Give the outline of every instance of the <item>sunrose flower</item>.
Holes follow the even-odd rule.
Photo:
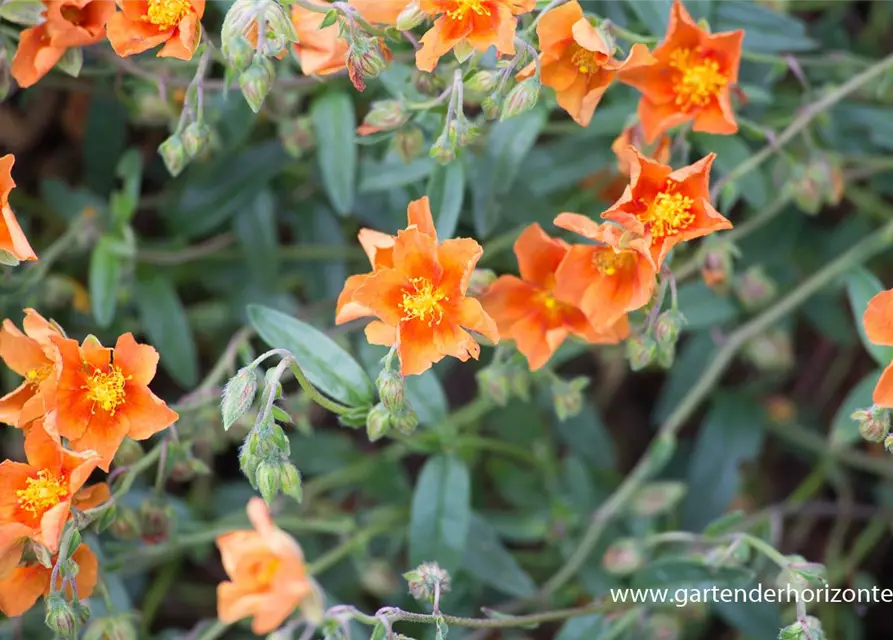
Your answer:
[[[94,450],[101,455],[100,468],[107,471],[114,455],[126,435],[136,440],[144,440],[173,424],[180,416],[150,391],[148,385],[155,376],[159,355],[151,346],[136,343],[131,333],[121,335],[113,349],[102,347],[95,338],[90,337],[80,346],[75,340],[58,337],[51,338],[59,350],[56,365],[57,384],[47,394],[53,397],[48,403],[52,408],[48,428],[54,428],[60,436],[68,438],[71,448],[77,451]]]
[[[886,346],[893,346],[893,289],[879,293],[871,299],[863,315],[863,324],[868,339],[873,343]],[[884,369],[873,393],[873,402],[877,405],[884,408],[893,408],[893,362]]]
[[[115,0],[121,11],[114,14],[108,22],[107,29],[109,42],[119,56],[125,57],[144,52],[158,45],[164,45],[158,53],[157,57],[171,57],[183,60],[191,59],[201,39],[201,21],[205,8],[205,0]]]
[[[338,25],[334,24],[324,28],[320,28],[326,14],[313,11],[296,4],[291,5],[291,18],[299,40],[293,47],[304,75],[328,75],[345,69],[348,46],[346,39],[340,37]],[[329,3],[314,0],[314,4],[325,6]]]
[[[60,536],[69,517],[73,496],[84,484],[99,462],[99,456],[93,452],[77,453],[63,449],[62,445],[50,436],[41,425],[34,425],[25,439],[26,464],[5,459],[0,466],[0,527],[12,523],[23,525],[30,530],[29,536],[55,553],[58,549]]]
[[[694,164],[674,171],[670,166],[649,159],[631,147],[630,183],[623,195],[611,208],[602,214],[603,218],[616,222],[636,235],[644,237],[649,242],[651,255],[655,266],[659,269],[671,249],[678,243],[707,235],[715,231],[732,228],[731,223],[713,208],[709,200],[709,174],[715,155],[711,153]]]
[[[582,181],[581,187],[592,191],[602,199],[608,202],[613,202],[620,198],[626,187],[630,173],[630,166],[631,146],[641,150],[648,157],[664,164],[670,161],[672,139],[667,135],[662,135],[654,145],[648,145],[645,141],[641,126],[638,123],[623,130],[619,136],[613,141],[611,148],[617,159],[616,170],[612,168],[602,169]]]
[[[656,61],[653,65],[622,70],[619,74],[619,80],[636,88],[644,94],[638,105],[638,113],[648,141],[653,142],[659,134],[686,122],[693,121],[693,130],[707,133],[734,134],[738,129],[731,103],[730,88],[737,83],[744,30],[711,34],[697,25],[679,0],[674,0],[665,40],[652,52]]]
[[[625,321],[596,330],[583,312],[571,301],[558,295],[557,277],[559,269],[569,252],[570,246],[562,240],[549,237],[538,224],[531,224],[516,240],[514,250],[518,260],[521,278],[510,275],[500,276],[489,288],[481,299],[484,309],[495,320],[501,337],[515,341],[518,349],[528,360],[531,371],[543,367],[568,336],[572,335],[591,343],[616,343],[626,337],[629,327]]]
[[[493,45],[501,56],[515,54],[514,39],[517,23],[516,16],[531,11],[535,6],[535,0],[420,0],[420,10],[430,16],[438,16],[431,29],[424,34],[420,41],[422,46],[416,53],[416,65],[420,70],[430,72],[437,66],[439,59],[457,46],[466,50],[470,48],[483,52]]]
[[[49,596],[51,589],[52,569],[35,562],[14,568],[4,579],[0,573],[0,612],[9,617],[17,617],[30,610],[41,596]],[[81,544],[72,555],[72,560],[77,564],[78,570],[74,580],[79,599],[83,600],[91,596],[98,580],[98,560],[90,548],[85,544]],[[70,585],[65,591],[67,598],[73,599],[73,592]]]
[[[230,580],[218,585],[218,617],[222,622],[233,623],[248,616],[253,617],[252,630],[255,635],[265,635],[277,629],[300,604],[304,606],[306,616],[313,617],[321,613],[321,598],[317,588],[308,574],[301,548],[294,539],[274,525],[266,505],[262,499],[255,497],[248,502],[247,512],[254,530],[235,531],[219,536],[216,540],[225,570]]]
[[[0,421],[15,427],[24,428],[48,411],[39,390],[52,384],[52,375],[54,371],[54,355],[56,348],[51,339],[52,336],[62,336],[57,327],[48,321],[33,309],[25,309],[23,324],[24,332],[20,331],[9,319],[4,320],[0,332],[0,357],[10,369],[24,378],[18,387],[0,399]]]
[[[582,215],[574,213],[560,213],[553,222],[556,226],[572,231],[598,243],[594,245],[573,245],[558,269],[556,292],[579,307],[595,327],[609,327],[632,311],[639,309],[649,302],[655,290],[656,269],[646,240],[613,224],[607,223],[601,225]]]
[[[541,54],[542,82],[556,91],[559,105],[581,126],[588,125],[601,98],[620,70],[628,70],[656,62],[643,44],[634,44],[626,60],[621,61],[614,58],[612,49],[599,32],[586,18],[579,3],[574,0],[551,10],[544,15],[537,26]],[[518,77],[525,78],[534,74],[535,64],[531,63]]]
[[[24,261],[34,261],[37,257],[24,234],[9,204],[8,198],[12,190],[16,185],[12,178],[12,170],[15,160],[13,155],[9,154],[0,157],[0,252],[5,252],[11,255],[15,260]]]
[[[420,374],[445,357],[452,356],[464,361],[479,356],[480,347],[466,329],[480,333],[493,342],[499,341],[496,326],[477,300],[466,296],[470,276],[482,253],[482,247],[473,239],[450,239],[439,245],[427,197],[412,203],[409,208],[410,225],[391,240],[390,236],[375,236],[366,247],[373,265],[373,272],[348,281],[340,297],[336,321],[340,324],[359,317],[372,316],[379,318],[366,326],[366,336],[371,343],[389,346],[397,345],[403,375]]]

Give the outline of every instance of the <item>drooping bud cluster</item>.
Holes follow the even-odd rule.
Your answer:
[[[437,593],[442,594],[449,592],[451,588],[451,578],[448,572],[440,567],[436,562],[422,564],[415,569],[403,574],[408,583],[410,594],[417,600],[421,602],[433,603]]]
[[[552,381],[551,388],[553,407],[557,418],[562,422],[579,414],[583,406],[583,396],[582,391],[589,385],[591,378],[582,376],[567,380],[555,376]]]
[[[298,501],[302,500],[302,487],[300,471],[289,461],[290,445],[282,427],[271,417],[255,426],[249,434],[240,450],[239,457],[240,468],[254,488],[259,491],[267,503],[271,503],[281,491]]]
[[[392,427],[404,435],[409,435],[413,433],[418,425],[418,417],[406,398],[405,382],[403,376],[391,366],[393,356],[390,352],[383,360],[384,366],[377,379],[378,390],[381,401],[370,410],[366,417],[366,425],[368,438],[373,442],[383,437]]]

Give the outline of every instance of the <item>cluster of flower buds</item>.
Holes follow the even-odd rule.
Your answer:
[[[366,417],[366,427],[369,440],[374,442],[380,439],[392,428],[405,435],[409,435],[413,433],[418,425],[418,417],[407,400],[404,378],[399,372],[391,369],[390,356],[386,359],[385,366],[377,378],[378,391],[381,401],[370,410]]]
[[[757,265],[744,272],[738,279],[734,285],[734,293],[744,308],[752,312],[758,311],[769,305],[778,296],[778,287],[775,281],[767,274],[762,266]]]
[[[562,422],[578,415],[583,407],[583,391],[591,381],[590,377],[582,376],[576,377],[569,380],[554,376],[550,387],[553,405],[556,416]]]
[[[297,501],[302,500],[302,485],[300,471],[289,461],[290,449],[289,441],[280,425],[271,417],[266,420],[262,420],[249,434],[239,453],[240,468],[254,488],[259,491],[266,502],[270,504],[281,491]]]
[[[823,630],[822,625],[819,619],[813,616],[806,616],[803,621],[798,621],[780,630],[778,640],[826,640],[827,637]]]
[[[526,402],[530,401],[531,375],[524,359],[517,355],[505,361],[495,362],[477,372],[476,376],[480,393],[491,399],[497,406],[506,406],[513,397],[518,398]]]
[[[711,236],[707,239],[699,260],[702,278],[705,284],[711,289],[721,294],[726,294],[730,289],[734,272],[734,259],[740,254],[734,245]]]
[[[858,422],[859,432],[864,439],[868,441],[877,443],[884,442],[885,446],[889,451],[893,450],[893,439],[890,434],[891,428],[891,419],[890,410],[873,404],[870,408],[858,410],[851,415],[852,419]]]
[[[831,206],[839,204],[843,196],[845,187],[844,178],[841,166],[829,156],[822,154],[813,157],[802,163],[797,163],[792,166],[788,187],[792,192],[799,209],[809,214],[814,215],[827,206]]]
[[[465,100],[464,95],[465,86],[462,78],[458,73],[454,79],[450,97],[450,105],[444,127],[432,146],[429,155],[440,164],[448,164],[456,158],[458,150],[472,144],[480,134],[480,127],[468,119],[464,111]]]
[[[135,623],[133,614],[123,614],[121,615],[106,617],[97,619],[90,624],[86,630],[82,640],[137,640],[138,634]]]
[[[419,602],[434,603],[436,596],[451,591],[451,578],[448,572],[440,567],[436,562],[422,564],[415,569],[403,574],[408,583],[410,594]]]
[[[631,336],[626,342],[626,352],[632,371],[638,371],[655,364],[665,369],[671,367],[675,358],[676,348],[682,329],[687,322],[683,314],[676,309],[671,309],[658,315],[652,326],[648,327],[641,333]]]

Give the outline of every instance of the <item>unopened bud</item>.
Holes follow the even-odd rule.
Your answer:
[[[803,622],[798,621],[782,629],[779,634],[778,640],[826,640],[826,636],[823,630],[822,625],[819,619],[812,616],[806,616],[805,621]]]
[[[513,366],[508,368],[507,373],[510,389],[513,395],[521,399],[527,403],[530,399],[531,375],[528,368],[519,366]]]
[[[158,148],[158,152],[161,156],[167,169],[171,176],[175,177],[179,175],[188,163],[189,157],[181,136],[176,133],[165,140]]]
[[[139,517],[135,511],[128,507],[117,507],[115,517],[108,529],[109,533],[114,537],[120,540],[131,540],[137,537],[141,534],[141,527]]]
[[[211,138],[211,130],[206,124],[197,122],[191,122],[184,130],[182,134],[182,138],[185,150],[190,157],[194,158],[203,152],[209,145]]]
[[[658,612],[651,615],[646,626],[648,640],[679,640],[682,636],[683,628],[680,620],[676,617],[663,613]]]
[[[490,269],[475,269],[472,273],[470,278],[466,295],[474,297],[478,297],[483,295],[488,291],[490,286],[496,281],[497,277],[496,273]]]
[[[239,76],[239,82],[244,98],[252,110],[257,113],[260,109],[275,80],[275,71],[271,62],[265,58],[254,60],[250,66]]]
[[[228,430],[253,404],[256,394],[258,385],[257,380],[257,374],[254,368],[248,367],[242,367],[227,383],[224,387],[221,406],[224,430]]]
[[[569,381],[561,380],[554,381],[551,387],[554,411],[559,420],[562,422],[579,414],[582,409],[583,403],[583,396],[582,391],[589,383],[589,378],[585,377],[578,377]]]
[[[419,156],[425,146],[424,132],[418,127],[413,125],[411,126],[405,126],[395,132],[392,138],[390,147],[400,158],[404,163],[408,163]]]
[[[640,569],[644,564],[645,559],[641,545],[636,539],[626,538],[617,541],[610,546],[605,553],[602,559],[602,564],[607,572],[617,575],[628,575]]]
[[[303,497],[302,486],[302,479],[300,473],[294,465],[288,462],[283,465],[283,468],[280,477],[282,492],[291,497],[297,502],[301,502]]]
[[[278,131],[280,141],[287,152],[293,157],[297,159],[303,157],[304,153],[313,149],[315,145],[315,138],[312,125],[308,117],[300,117],[293,120],[285,120],[280,123]]]
[[[742,353],[743,357],[759,370],[765,372],[782,372],[790,370],[794,366],[795,360],[791,338],[787,332],[778,329],[774,329],[757,336],[745,344]]]
[[[46,609],[45,624],[59,636],[63,638],[74,638],[77,627],[77,616],[72,605],[63,598],[61,594],[57,593],[52,593],[46,599]]]
[[[855,411],[850,417],[859,423],[859,431],[861,436],[866,440],[872,442],[881,442],[885,440],[890,432],[891,426],[891,421],[890,410],[874,405],[867,409]]]
[[[161,498],[150,498],[141,505],[139,510],[140,528],[140,533],[143,540],[151,544],[157,544],[168,539],[172,531],[175,518],[175,514],[171,506]]]
[[[280,491],[281,487],[281,475],[282,465],[280,461],[263,460],[257,465],[256,476],[258,490],[265,501],[268,505],[274,500]]]
[[[496,89],[501,75],[499,72],[492,70],[481,70],[474,74],[465,85],[466,89],[473,94],[475,93],[482,94],[487,94]]]
[[[379,38],[362,37],[355,40],[349,48],[346,59],[349,76],[356,89],[361,92],[365,90],[367,80],[376,78],[385,70],[391,57],[390,52]]]
[[[448,164],[456,158],[456,145],[454,140],[452,140],[446,127],[430,149],[430,156],[440,164]]]
[[[414,410],[406,403],[400,411],[391,414],[390,423],[396,430],[405,435],[411,435],[415,430],[419,423],[418,417]]]
[[[719,293],[724,293],[728,290],[733,272],[733,259],[734,249],[726,243],[715,243],[702,254],[701,263],[701,274],[705,284],[711,289]]]
[[[284,431],[280,425],[274,423],[270,428],[269,437],[274,446],[287,458],[290,454],[290,443]]]
[[[403,574],[408,583],[410,593],[417,601],[432,603],[437,586],[441,595],[451,590],[451,578],[448,572],[440,567],[436,562],[422,564],[414,570]]]
[[[410,31],[420,24],[427,18],[426,14],[422,11],[418,0],[411,0],[398,15],[396,21],[396,28],[400,31]]]
[[[884,440],[884,446],[885,450],[889,453],[893,453],[893,435],[888,435]]]
[[[755,311],[765,307],[777,296],[777,284],[765,272],[761,266],[755,266],[742,274],[735,286],[735,293],[742,305],[749,311]]]
[[[231,67],[237,71],[243,71],[247,69],[251,62],[255,54],[255,49],[247,39],[241,34],[237,34],[231,40],[225,40],[222,44],[222,53]]]
[[[660,314],[655,323],[653,331],[653,336],[659,345],[675,345],[678,339],[680,332],[687,322],[682,313],[677,310],[670,310]]]
[[[405,105],[402,101],[394,99],[380,100],[373,103],[369,112],[364,119],[364,124],[382,131],[389,131],[401,127],[408,119],[410,115]]]
[[[112,463],[116,467],[128,467],[136,463],[144,457],[144,450],[141,445],[129,437],[125,437],[114,456]]]
[[[506,406],[511,396],[511,385],[510,380],[506,373],[501,367],[492,365],[477,372],[476,377],[481,395],[487,397],[499,406]]]
[[[519,115],[531,109],[536,105],[539,95],[541,84],[539,80],[535,75],[522,81],[512,88],[506,97],[501,109],[500,120],[503,121]]]
[[[385,436],[391,425],[391,414],[382,402],[372,408],[368,413],[366,417],[366,428],[368,437],[370,442],[374,442]]]
[[[487,119],[492,120],[496,119],[499,115],[503,105],[504,96],[500,94],[494,94],[485,98],[481,103],[481,107],[484,114]]]
[[[646,334],[638,334],[627,339],[626,344],[626,353],[629,360],[631,369],[635,371],[641,370],[653,363],[657,355],[657,343],[653,338]]]
[[[670,481],[662,481],[649,484],[642,488],[634,498],[631,504],[631,511],[637,515],[647,517],[653,517],[672,510],[681,500],[686,492],[686,485],[680,482]]]
[[[396,413],[403,409],[405,402],[405,382],[403,377],[399,372],[387,369],[382,370],[377,379],[378,392],[382,403],[391,413]]]
[[[137,640],[138,636],[132,617],[128,615],[120,615],[112,617],[102,618],[96,620],[90,624],[85,633],[83,640]]]
[[[397,577],[390,562],[383,560],[369,560],[365,565],[360,573],[362,586],[373,595],[384,598],[389,597],[399,586]]]

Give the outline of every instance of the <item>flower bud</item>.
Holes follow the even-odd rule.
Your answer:
[[[541,84],[539,79],[535,76],[523,80],[519,83],[508,93],[501,109],[500,120],[503,121],[521,114],[531,109],[536,105],[539,95]]]
[[[733,257],[736,250],[726,242],[713,242],[706,248],[700,260],[701,274],[705,284],[711,289],[719,293],[726,293],[730,285],[734,267]]]
[[[659,345],[675,345],[677,341],[682,328],[688,323],[682,313],[677,310],[670,310],[660,314],[655,323],[653,331],[653,336]]]
[[[270,428],[268,437],[275,447],[287,458],[290,454],[290,443],[283,429],[279,424],[273,423]]]
[[[297,502],[301,502],[303,497],[302,486],[302,479],[300,473],[295,466],[288,461],[283,466],[280,476],[281,486],[282,492],[291,497]]]
[[[202,153],[208,146],[211,140],[211,130],[206,124],[197,122],[191,122],[184,130],[182,134],[182,138],[185,149],[190,158],[194,158]]]
[[[424,133],[419,127],[411,125],[412,126],[405,126],[395,132],[391,141],[390,147],[400,158],[404,163],[408,163],[420,155],[425,145]]]
[[[399,586],[397,582],[397,577],[390,562],[383,560],[369,560],[360,572],[360,577],[363,587],[373,595],[383,598],[390,597]]]
[[[356,89],[361,92],[365,90],[367,80],[376,78],[384,71],[391,56],[389,49],[384,45],[380,38],[372,38],[367,36],[354,39],[347,52],[346,61],[349,76]]]
[[[380,100],[373,103],[369,112],[364,119],[364,124],[382,131],[389,131],[400,127],[407,122],[410,115],[405,105],[402,101],[394,99]]]
[[[506,406],[511,396],[511,383],[509,378],[503,368],[497,365],[491,365],[477,372],[476,377],[481,394],[489,398],[499,406]]]
[[[271,62],[267,58],[254,60],[247,70],[240,75],[239,82],[243,95],[253,112],[258,113],[275,80],[275,71]]]
[[[529,402],[530,398],[531,378],[531,374],[528,368],[523,366],[510,366],[507,370],[510,390],[514,396],[519,398],[525,402]]]
[[[556,380],[551,387],[553,403],[553,407],[558,418],[562,422],[579,414],[582,409],[583,401],[582,391],[589,383],[589,378],[585,377],[578,377],[569,381],[561,380]]]
[[[225,385],[222,398],[221,409],[224,430],[228,430],[253,404],[258,387],[256,369],[249,367],[243,367]]]
[[[110,524],[108,528],[109,533],[118,540],[131,540],[137,537],[141,534],[141,526],[139,517],[134,509],[117,505],[114,519]]]
[[[493,120],[498,117],[502,108],[504,97],[503,95],[495,93],[486,97],[481,103],[481,107],[485,117],[489,120]]]
[[[881,442],[885,440],[890,432],[891,426],[891,420],[890,411],[876,405],[867,409],[855,411],[850,417],[859,423],[859,431],[861,436],[866,440],[872,442]]]
[[[422,564],[414,570],[403,574],[408,583],[410,593],[417,601],[432,603],[435,595],[435,588],[439,586],[439,592],[443,594],[451,590],[451,578],[448,572],[440,567],[436,562]]]
[[[481,70],[474,74],[465,85],[466,89],[473,94],[488,94],[497,88],[501,74],[497,71],[493,70]]]
[[[795,360],[791,338],[787,332],[777,329],[772,329],[754,338],[745,344],[742,353],[743,357],[759,370],[768,373],[789,371],[794,366]]]
[[[391,426],[404,435],[411,435],[415,430],[419,423],[418,417],[414,410],[406,403],[400,411],[391,414],[390,419]]]
[[[405,402],[405,382],[403,376],[398,372],[390,370],[386,368],[381,371],[377,379],[378,392],[382,403],[390,413],[397,413],[403,409]]]
[[[821,622],[813,616],[806,616],[805,623],[798,621],[782,629],[779,634],[778,640],[826,640],[826,636],[823,630]]]
[[[396,21],[396,28],[400,31],[409,31],[413,29],[426,19],[426,14],[422,11],[418,0],[411,0],[398,15]]]
[[[280,141],[287,152],[294,158],[299,159],[304,155],[304,153],[313,149],[315,145],[315,138],[310,120],[306,117],[299,117],[293,120],[285,120],[280,123],[278,132]]]
[[[172,531],[175,519],[175,514],[171,506],[162,498],[155,497],[147,500],[141,505],[138,514],[140,525],[140,534],[143,540],[151,544],[157,544],[166,540]]]
[[[141,445],[129,437],[125,437],[114,456],[112,462],[115,467],[129,467],[142,459],[144,455],[144,451]]]
[[[606,551],[602,559],[602,564],[607,572],[617,575],[628,575],[640,569],[644,564],[644,554],[641,545],[637,540],[630,538],[626,538],[614,542]]]
[[[57,593],[52,593],[45,600],[46,609],[45,624],[52,630],[62,638],[74,638],[77,627],[77,616],[72,605],[63,598],[61,594]]]
[[[661,481],[651,483],[642,488],[634,498],[630,506],[632,512],[637,515],[647,517],[653,517],[672,510],[682,499],[686,492],[686,485],[680,482],[670,481]]]
[[[171,176],[175,177],[179,175],[188,163],[189,157],[182,139],[180,135],[174,134],[165,140],[158,148],[158,152],[161,156],[167,169]]]
[[[368,413],[366,419],[366,428],[368,437],[370,442],[374,442],[385,436],[391,425],[391,414],[382,402],[372,408]]]
[[[495,281],[497,277],[494,271],[490,269],[475,269],[472,273],[470,277],[466,296],[478,297],[484,295]]]
[[[885,450],[889,453],[893,453],[893,434],[887,436],[884,440],[884,446]]]
[[[90,624],[85,633],[83,640],[137,640],[138,636],[136,628],[133,621],[132,616],[124,614],[112,617],[101,618],[96,620]]]
[[[647,633],[646,637],[650,640],[678,640],[682,638],[683,630],[681,622],[678,618],[668,614],[657,612],[650,616],[646,625]]]
[[[258,490],[265,501],[268,505],[274,500],[280,491],[281,487],[281,477],[282,463],[277,460],[263,460],[257,465],[256,476]]]
[[[777,284],[765,272],[761,266],[756,266],[747,270],[739,279],[735,286],[735,293],[742,305],[749,311],[756,311],[767,306],[777,295]]]
[[[235,70],[240,72],[246,70],[253,60],[255,53],[255,49],[243,35],[239,34],[229,40],[225,40],[222,44],[221,50],[229,65]]]
[[[455,141],[453,141],[448,133],[447,129],[444,130],[432,146],[429,155],[440,164],[448,164],[456,159],[456,148]]]
[[[650,365],[655,359],[657,355],[658,346],[656,341],[650,336],[646,334],[638,334],[627,339],[626,344],[626,352],[632,371],[638,371],[643,369]]]

